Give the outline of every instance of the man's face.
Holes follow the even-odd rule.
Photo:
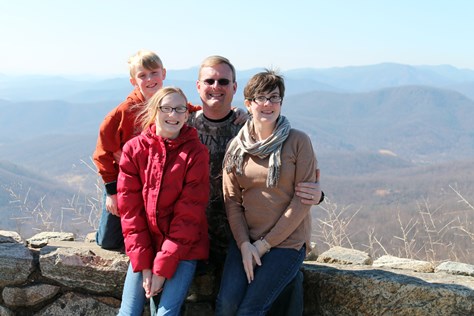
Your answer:
[[[237,83],[233,81],[232,71],[227,64],[222,63],[211,67],[203,67],[200,72],[200,77],[197,83],[197,89],[205,109],[207,106],[210,111],[226,111],[230,110],[233,97],[237,88]]]

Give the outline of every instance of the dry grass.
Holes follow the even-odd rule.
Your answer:
[[[398,232],[390,236],[387,232],[376,234],[376,227],[354,227],[355,219],[360,209],[353,211],[349,206],[341,207],[327,199],[317,210],[318,214],[317,223],[313,237],[317,243],[330,247],[339,246],[367,251],[374,258],[387,254],[407,258],[436,262],[448,260],[463,262],[474,262],[474,228],[472,220],[474,213],[474,207],[460,192],[457,188],[450,186],[454,194],[458,196],[458,202],[468,207],[463,211],[446,211],[442,205],[432,206],[427,198],[418,202],[416,212],[411,215],[398,212],[393,220],[398,223]]]
[[[38,201],[33,201],[30,197],[30,188],[22,192],[21,188],[4,188],[8,193],[10,197],[9,203],[16,209],[17,216],[10,218],[16,222],[16,230],[22,236],[29,236],[37,232],[47,231],[70,232],[75,233],[77,239],[83,238],[87,233],[97,230],[102,209],[102,203],[103,187],[101,179],[97,176],[94,185],[95,190],[93,194],[85,193],[80,190],[69,199],[64,202],[64,205],[59,208],[50,206],[46,196],[42,196]],[[96,174],[96,170],[92,163],[81,160],[81,163],[90,171]]]
[[[463,262],[474,262],[474,205],[465,198],[457,187],[450,186],[453,195],[458,198],[457,203],[466,207],[459,211],[448,211],[444,205],[433,206],[427,198],[417,202],[417,209],[412,215],[398,211],[393,213],[393,218],[384,218],[383,221],[390,221],[397,229],[393,232],[388,231],[385,226],[380,223],[384,231],[377,231],[378,224],[369,225],[367,216],[361,218],[360,207],[354,210],[351,205],[347,206],[341,206],[327,198],[317,209],[316,224],[314,228],[313,239],[319,246],[320,250],[337,246],[363,250],[367,252],[374,258],[387,254],[408,258],[437,262],[448,260]],[[103,185],[101,179],[96,176],[93,193],[86,194],[79,192],[66,201],[59,210],[59,214],[54,208],[47,206],[46,196],[40,197],[38,201],[32,201],[30,197],[30,189],[19,192],[11,188],[6,188],[10,198],[10,204],[17,209],[16,215],[13,219],[17,222],[17,232],[23,236],[22,227],[29,227],[34,231],[65,231],[77,233],[78,239],[98,227],[102,206]],[[92,172],[96,175],[96,170],[92,162],[81,161],[88,171]]]

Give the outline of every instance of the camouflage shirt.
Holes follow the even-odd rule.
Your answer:
[[[242,125],[236,125],[233,123],[235,119],[235,112],[233,111],[227,116],[221,120],[216,121],[206,118],[201,110],[190,114],[188,124],[196,128],[201,142],[209,148],[210,160],[210,190],[209,203],[206,211],[209,227],[210,249],[210,258],[211,260],[225,257],[229,240],[231,234],[224,206],[222,186],[222,166],[227,144],[232,138],[236,136]]]

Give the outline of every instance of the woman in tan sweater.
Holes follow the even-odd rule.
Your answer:
[[[317,161],[310,138],[305,133],[291,128],[288,120],[280,115],[285,88],[283,78],[273,71],[267,70],[252,77],[244,89],[245,104],[252,117],[242,128],[238,135],[229,144],[224,161],[223,186],[226,211],[235,242],[230,244],[216,306],[216,315],[264,315],[284,288],[298,273],[306,253],[310,250],[311,222],[310,205],[302,204],[294,190],[296,182],[316,182]]]

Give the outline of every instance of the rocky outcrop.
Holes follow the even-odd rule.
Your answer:
[[[32,252],[23,244],[14,242],[12,243],[0,243],[0,252],[1,256],[0,261],[0,265],[1,269],[0,274],[0,287],[11,285],[22,284],[27,282],[29,275],[34,271],[35,261]]]
[[[128,257],[123,254],[111,251],[106,251],[91,243],[67,242],[62,241],[58,242],[53,241],[46,246],[41,248],[39,258],[39,265],[42,276],[55,281],[66,287],[74,288],[89,292],[111,295],[115,297],[120,297],[121,295],[126,272],[128,267]]]
[[[446,262],[436,266],[428,262],[385,256],[374,260],[365,252],[337,247],[319,255],[311,254],[318,261],[306,261],[302,268],[304,275],[305,315],[430,315],[474,315],[474,266],[455,262]],[[70,241],[70,235],[43,234],[24,241],[16,233],[0,231],[0,315],[117,315],[123,284],[129,260],[123,253],[102,250],[93,243]],[[188,316],[212,315],[212,302],[214,298],[208,290],[213,281],[208,275],[198,276],[191,288],[191,294],[184,307],[183,315]]]

